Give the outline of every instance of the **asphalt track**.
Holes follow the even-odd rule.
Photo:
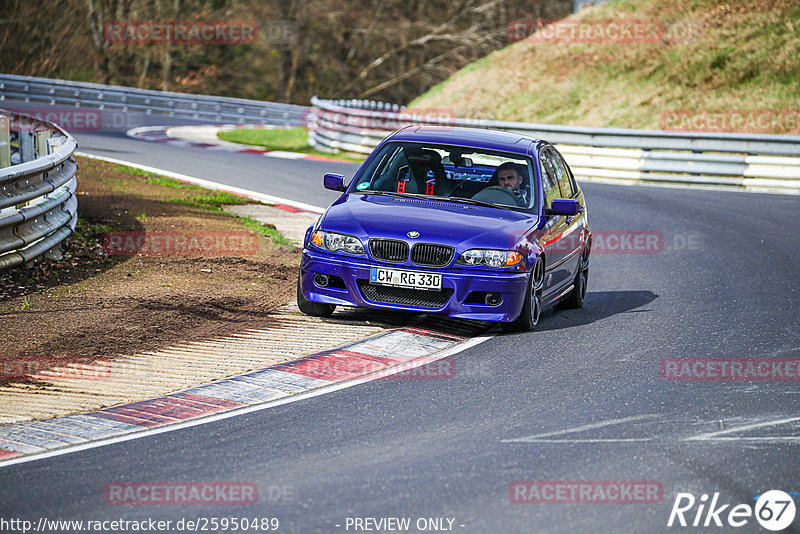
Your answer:
[[[347,518],[409,517],[454,519],[453,532],[665,532],[673,501],[679,492],[718,494],[720,504],[753,504],[754,497],[770,489],[800,492],[800,383],[789,381],[676,382],[663,380],[658,369],[663,358],[800,357],[800,235],[800,202],[796,196],[589,184],[584,186],[592,230],[621,233],[636,231],[661,233],[663,248],[645,253],[596,253],[592,255],[588,298],[583,310],[546,312],[535,333],[498,336],[455,356],[456,372],[451,380],[376,381],[283,406],[189,428],[61,456],[0,468],[0,518],[93,520],[153,518],[159,520],[208,517],[277,517],[281,532],[346,532]],[[184,148],[112,136],[78,135],[80,150],[131,161],[319,205],[336,197],[321,187],[323,171],[335,171],[351,177],[356,166],[303,160],[278,160],[257,155]],[[259,485],[260,499],[255,505],[183,506],[124,506],[107,504],[103,487],[119,481],[246,481]],[[659,481],[664,498],[657,504],[512,504],[508,486],[516,480],[565,481],[620,480]],[[752,517],[740,532],[763,531]],[[691,522],[698,507],[685,515]]]

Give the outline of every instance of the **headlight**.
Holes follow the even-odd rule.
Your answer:
[[[471,265],[471,266],[484,264],[493,268],[497,268],[513,266],[519,264],[522,260],[522,255],[515,251],[475,249],[471,249],[464,252],[455,263],[463,265]]]
[[[312,240],[315,245],[321,248],[331,251],[342,251],[351,254],[364,254],[365,252],[363,245],[359,239],[353,236],[342,234],[327,232],[319,230],[312,235]]]
[[[484,255],[482,250],[472,249],[463,253],[459,261],[464,261],[462,262],[468,265],[478,265],[482,263]]]

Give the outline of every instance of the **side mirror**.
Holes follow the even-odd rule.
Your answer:
[[[561,199],[554,199],[551,204],[551,207],[545,209],[545,215],[555,215],[574,216],[581,212],[581,208],[577,200],[560,198]]]
[[[344,180],[344,176],[339,174],[331,173],[325,173],[323,182],[325,188],[337,191],[345,191]]]

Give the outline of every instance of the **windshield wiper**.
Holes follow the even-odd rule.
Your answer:
[[[482,201],[476,200],[470,198],[450,196],[451,197],[447,197],[448,200],[470,204],[482,206],[486,207],[490,207],[503,209],[503,206],[494,204],[489,202]]]
[[[371,194],[385,196],[404,197],[408,197],[409,194],[390,191],[372,190],[366,190],[362,191],[357,191],[366,194]]]

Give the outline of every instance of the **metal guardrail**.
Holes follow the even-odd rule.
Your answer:
[[[724,186],[741,189],[800,194],[800,136],[696,132],[669,132],[653,130],[611,128],[593,128],[447,117],[439,113],[392,108],[386,104],[366,101],[330,101],[314,97],[308,119],[310,143],[320,150],[332,152],[339,150],[368,154],[392,131],[408,124],[455,126],[498,129],[544,139],[555,144],[567,160],[578,179],[586,181],[653,184],[674,184],[698,186]]]
[[[30,262],[42,255],[59,258],[61,244],[74,230],[77,223],[76,172],[77,166],[73,157],[77,144],[74,138],[56,125],[19,114],[0,110],[0,270]]]
[[[74,231],[77,222],[76,173],[77,166],[73,157],[77,144],[72,136],[55,124],[18,113],[0,110],[0,270],[27,263],[43,255],[60,257],[60,244]],[[74,107],[83,110],[115,110],[204,121],[265,124],[295,126],[305,124],[309,107],[234,98],[166,92],[125,87],[4,74],[0,74],[0,101],[38,102],[50,106]]]
[[[186,119],[220,122],[245,123],[251,122],[277,125],[296,126],[303,125],[309,108],[302,106],[226,97],[168,92],[82,82],[78,82],[4,74],[0,74],[0,100],[18,100],[26,102],[41,102],[52,106],[56,105],[139,112],[147,114],[157,114]]]

